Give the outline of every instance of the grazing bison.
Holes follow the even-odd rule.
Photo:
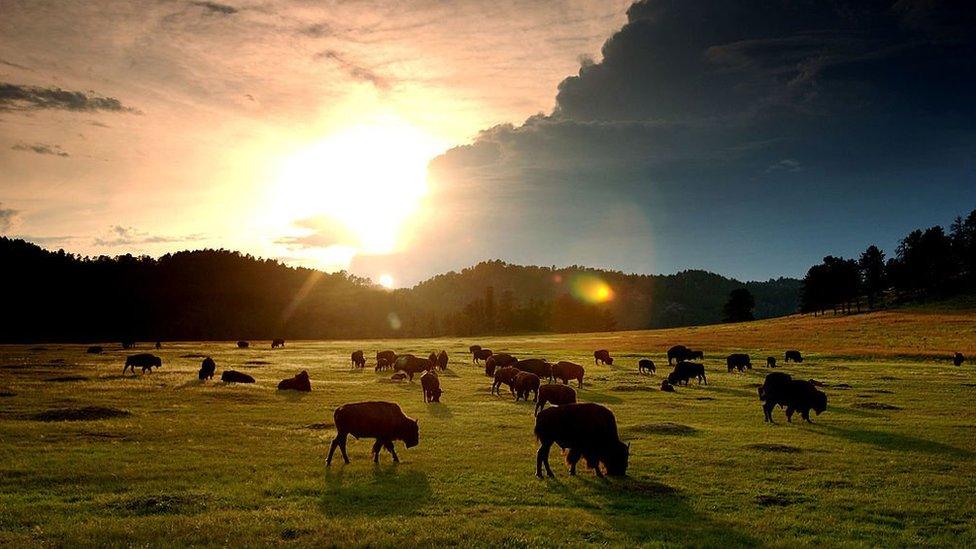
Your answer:
[[[162,364],[160,357],[149,353],[141,353],[139,354],[131,355],[127,357],[123,371],[123,375],[129,368],[134,375],[136,366],[141,367],[143,373],[149,371],[151,374],[152,368],[160,368]]]
[[[378,359],[375,367],[375,371],[378,372],[384,370],[393,368],[393,364],[388,362],[383,358]]]
[[[552,366],[552,377],[561,380],[564,384],[568,384],[569,380],[578,380],[578,387],[582,388],[585,371],[581,365],[566,361],[561,361]]]
[[[221,381],[228,383],[254,383],[255,379],[250,375],[234,370],[226,370],[222,372]]]
[[[687,386],[690,379],[697,378],[699,384],[703,383],[707,384],[704,367],[702,364],[683,361],[677,364],[672,372],[668,376],[667,381],[672,385],[683,385]]]
[[[767,367],[771,368],[775,368],[776,366],[776,357],[772,356],[768,356],[766,361]]]
[[[136,342],[132,340],[125,340],[121,342],[121,345],[123,349],[130,349],[134,347],[135,347]]]
[[[435,352],[431,352],[428,357],[428,360],[431,364],[433,368],[436,368],[437,364],[437,353]]]
[[[803,358],[801,354],[798,350],[789,350],[785,352],[785,362],[788,363],[792,361],[798,363],[803,363]]]
[[[544,359],[527,359],[525,360],[521,360],[512,365],[519,370],[532,373],[541,378],[547,379],[552,383],[553,377],[552,365]]]
[[[311,386],[308,372],[304,370],[292,378],[282,380],[278,385],[278,390],[291,390],[305,392],[311,392]]]
[[[397,382],[405,380],[407,377],[405,373],[401,372],[396,372],[391,376],[391,380]]]
[[[412,381],[415,374],[433,369],[434,365],[430,360],[417,357],[411,354],[407,354],[398,357],[394,365],[394,370],[403,372],[407,374],[408,378]]]
[[[567,385],[551,384],[545,384],[539,387],[534,415],[536,415],[545,408],[546,403],[557,405],[573,404],[576,403],[576,391],[571,387]]]
[[[89,354],[100,354],[104,351],[102,346],[91,346],[89,347],[88,347],[86,352]]]
[[[613,365],[613,359],[610,355],[608,350],[602,349],[593,352],[595,365],[601,363],[608,365]]]
[[[731,373],[735,370],[742,372],[746,369],[752,369],[751,360],[748,354],[741,353],[734,353],[727,356],[727,364],[728,372]]]
[[[351,355],[351,362],[353,366],[358,368],[362,368],[366,365],[366,361],[363,350],[356,350]]]
[[[397,355],[394,351],[390,350],[384,350],[376,353],[375,357],[377,361],[382,359],[386,361],[391,367],[396,361]]]
[[[486,360],[493,355],[492,350],[486,349],[479,349],[473,353],[473,359],[475,363]]]
[[[649,373],[652,374],[656,373],[656,369],[655,365],[653,361],[649,359],[640,359],[638,365],[638,370],[639,374],[644,372],[645,370]]]
[[[486,376],[491,377],[493,376],[496,369],[506,366],[511,366],[518,362],[517,358],[509,354],[503,353],[494,354],[485,360],[485,372]]]
[[[437,367],[442,371],[446,370],[449,362],[449,357],[445,350],[442,350],[437,357]]]
[[[334,411],[334,423],[338,433],[331,444],[326,464],[331,466],[334,450],[338,447],[346,464],[350,462],[346,450],[347,436],[351,435],[357,438],[376,438],[372,451],[373,461],[378,462],[380,449],[385,448],[389,451],[394,462],[399,462],[394,446],[395,441],[402,440],[409,449],[419,444],[419,429],[417,421],[406,416],[397,404],[389,402],[361,402],[342,405]]]
[[[424,373],[420,378],[423,395],[424,403],[436,402],[440,402],[440,397],[442,393],[438,376],[433,370],[431,370]]]
[[[243,349],[243,348],[247,348],[249,347],[249,343],[250,342],[241,340],[237,342],[237,347]]]
[[[965,359],[964,355],[960,352],[956,352],[953,358],[953,364],[956,366],[960,366],[964,363]]]
[[[691,352],[685,345],[676,345],[667,350],[668,364],[671,365],[672,361],[679,362],[691,359]]]
[[[663,379],[661,385],[660,389],[665,392],[675,392],[675,390],[673,386],[669,381],[667,378]]]
[[[802,418],[811,423],[809,413],[812,408],[818,415],[827,409],[827,395],[816,388],[811,381],[797,380],[792,379],[790,375],[780,372],[768,374],[763,385],[758,389],[760,400],[763,400],[764,421],[773,423],[772,412],[776,405],[785,406],[787,419],[790,423],[794,411],[799,411]]]
[[[208,356],[202,361],[200,369],[198,375],[199,380],[212,379],[215,373],[216,366],[215,362],[212,358]]]
[[[285,345],[285,340],[280,338],[276,338],[278,339],[273,339],[271,343],[271,348],[273,349],[286,346]]]
[[[469,346],[469,351],[472,355],[476,352],[482,350],[482,347],[479,345],[473,345]]]
[[[629,447],[619,439],[615,417],[609,409],[593,403],[568,404],[543,410],[538,414],[534,431],[540,445],[537,455],[537,476],[542,479],[542,468],[544,464],[548,477],[553,477],[548,458],[553,443],[568,451],[566,459],[570,467],[570,474],[575,476],[577,464],[582,457],[588,467],[595,469],[597,476],[602,477],[601,464],[606,469],[606,473],[612,476],[622,476],[626,474],[629,452]]]
[[[162,348],[161,341],[156,341],[155,345],[155,349],[159,350],[160,349]]]
[[[514,396],[514,382],[515,378],[521,371],[512,366],[506,366],[497,369],[494,373],[494,378],[491,393],[494,394],[500,394],[499,389],[502,384],[509,386],[511,392]]]
[[[704,355],[703,351],[699,350],[689,350],[689,356],[688,360],[702,360],[704,359]]]
[[[520,398],[528,402],[528,393],[533,392],[533,401],[537,401],[540,384],[540,380],[539,376],[533,373],[525,371],[521,371],[515,376],[514,383],[515,399],[517,402]]]

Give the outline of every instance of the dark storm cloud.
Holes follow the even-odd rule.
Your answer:
[[[481,133],[471,145],[454,149],[431,162],[434,196],[461,211],[510,211],[502,232],[485,215],[458,224],[459,242],[472,236],[469,226],[483,225],[479,247],[486,255],[509,258],[534,241],[556,262],[612,263],[609,246],[585,242],[586,230],[605,230],[586,217],[606,219],[624,210],[634,219],[630,257],[624,268],[668,270],[686,266],[703,266],[742,276],[802,272],[808,261],[846,244],[861,246],[861,238],[884,240],[881,229],[927,215],[940,220],[955,214],[926,209],[959,198],[976,198],[973,175],[976,144],[976,4],[956,1],[866,1],[652,0],[635,3],[628,11],[628,23],[605,43],[601,62],[583,62],[579,73],[560,83],[553,114],[533,117],[520,126],[498,126]],[[656,259],[650,264],[638,263],[652,251]]]
[[[56,109],[72,111],[92,112],[97,111],[134,113],[139,114],[138,110],[122,104],[117,98],[101,96],[91,92],[70,91],[54,87],[27,86],[0,82],[0,111],[7,110],[25,110]]]
[[[210,1],[195,1],[191,4],[203,8],[209,12],[209,13],[221,15],[232,15],[238,13],[238,9],[232,6]]]
[[[391,86],[389,81],[368,68],[348,60],[344,55],[334,50],[326,50],[316,55],[316,58],[329,60],[333,62],[344,72],[353,79],[363,82],[367,82],[379,89],[387,89]]]
[[[62,157],[67,157],[71,156],[58,145],[49,145],[41,143],[28,144],[22,142],[16,144],[11,147],[12,150],[31,152],[44,155],[52,155]]]
[[[19,210],[8,208],[4,208],[2,202],[0,202],[0,233],[8,231],[16,222],[19,216],[20,212]]]

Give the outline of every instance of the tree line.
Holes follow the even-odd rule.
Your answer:
[[[875,245],[868,246],[857,259],[828,256],[820,263],[811,267],[802,281],[800,311],[818,314],[828,310],[848,312],[860,309],[863,302],[869,309],[888,302],[946,297],[976,290],[976,209],[964,217],[956,217],[948,232],[941,226],[914,230],[901,239],[894,256],[886,259],[886,253]]]

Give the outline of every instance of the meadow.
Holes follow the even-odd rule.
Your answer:
[[[243,351],[230,342],[172,342],[158,352],[143,344],[135,351],[122,351],[113,343],[103,355],[86,355],[84,345],[0,346],[0,545],[151,545],[436,545],[789,546],[804,545],[855,546],[976,545],[976,366],[971,362],[955,368],[947,359],[952,351],[976,354],[976,311],[969,309],[911,309],[849,316],[795,317],[740,324],[639,332],[486,338],[371,341],[291,341],[281,350],[259,340]],[[580,400],[602,403],[615,412],[623,440],[632,444],[627,478],[599,480],[585,467],[573,478],[554,453],[555,479],[536,479],[533,404],[489,394],[490,381],[465,351],[472,342],[520,356],[576,361],[588,369]],[[398,442],[399,465],[384,452],[377,466],[369,458],[372,441],[349,439],[350,464],[324,465],[333,432],[332,411],[342,403],[374,399],[395,401],[420,424],[420,445],[407,450]],[[827,383],[828,410],[810,423],[787,424],[782,410],[774,411],[775,425],[764,424],[756,388],[766,374],[765,357],[791,348],[805,352],[803,365],[781,364],[778,370]],[[421,354],[444,348],[450,355],[449,369],[440,376],[445,393],[440,404],[423,404],[419,383],[393,383],[388,373],[351,369],[349,352],[362,348],[369,355],[386,348]],[[708,384],[665,393],[657,389],[666,370],[665,349],[676,342],[705,350]],[[196,380],[202,354],[214,357],[219,369],[243,370],[258,379],[254,386]],[[152,374],[121,375],[125,354],[141,351],[157,352],[165,364]],[[304,369],[312,376],[313,393],[277,392],[277,382]],[[755,369],[739,375],[725,372],[724,356],[739,351],[750,353]],[[592,350],[607,347],[616,359],[614,366],[594,366]],[[636,362],[646,356],[658,363],[657,376],[638,375]],[[84,419],[100,412],[117,411],[119,417]],[[66,410],[83,418],[65,422]]]

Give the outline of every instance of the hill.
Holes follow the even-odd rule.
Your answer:
[[[796,311],[800,283],[795,278],[745,283],[703,271],[686,271],[671,275],[637,275],[575,266],[562,268],[513,265],[491,260],[461,271],[436,276],[412,288],[388,291],[352,275],[297,268],[225,250],[184,251],[155,258],[130,256],[84,258],[60,251],[52,252],[25,241],[0,238],[0,261],[5,267],[5,313],[0,320],[0,341],[202,340],[279,338],[298,339],[405,337],[542,332],[580,332],[642,329],[714,323],[722,319],[722,307],[732,289],[746,287],[755,295],[757,318],[779,316]],[[577,285],[588,280],[607,286],[609,299],[593,300],[579,294]]]

